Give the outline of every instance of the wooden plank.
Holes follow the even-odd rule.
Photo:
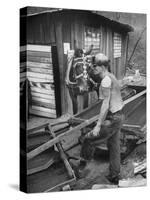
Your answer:
[[[30,108],[30,114],[34,114],[34,115],[46,117],[51,118],[56,118],[56,114],[43,112],[38,110],[33,110],[35,109]],[[37,153],[36,155],[38,155]]]
[[[49,141],[35,149],[28,153],[27,154],[27,160],[29,160],[40,153],[49,148],[55,144],[61,141],[64,137],[65,136],[66,136],[72,133],[72,132],[77,133],[75,132],[91,124],[97,120],[99,116],[100,115],[97,115],[93,117],[89,120],[84,120],[86,121],[82,123],[72,129],[65,132],[60,135],[59,135],[55,138]]]
[[[53,70],[52,69],[42,68],[28,67],[27,66],[27,71],[30,72],[38,73],[47,74],[53,75]]]
[[[46,123],[39,125],[33,128],[31,128],[28,130],[27,131],[28,134],[32,134],[32,133],[40,130],[41,129],[46,128],[49,124],[50,123]]]
[[[44,107],[52,109],[56,109],[56,105],[51,103],[47,103],[38,101],[32,100],[31,104],[34,105],[42,107]]]
[[[20,52],[25,51],[36,51],[47,52],[51,52],[51,46],[49,45],[28,45],[30,44],[24,46],[20,46]]]
[[[136,128],[141,128],[141,126],[140,125],[128,124],[123,124],[123,127]]]
[[[58,19],[55,20],[55,25],[56,41],[58,57],[59,66],[60,78],[60,84],[61,100],[61,108],[62,114],[66,113],[66,111],[68,111],[67,101],[66,96],[66,88],[64,79],[66,70],[65,68],[67,67],[67,62],[65,62],[64,55],[63,39],[62,36],[62,21],[61,23],[60,19],[58,15]]]
[[[53,69],[53,67],[51,63],[44,63],[34,62],[26,61],[28,62],[21,65],[26,65],[28,68],[32,67],[36,68],[40,68]]]
[[[53,83],[38,83],[30,82],[30,86],[32,87],[36,87],[45,89],[49,90],[54,91],[54,87]]]
[[[67,158],[66,154],[65,154],[61,144],[59,141],[57,144],[56,142],[56,146],[60,154],[60,156],[62,160],[63,161],[68,173],[69,177],[75,177],[74,171],[73,170]],[[54,139],[55,137],[56,139],[56,136],[54,132],[53,131],[52,127],[49,125],[48,127],[48,131],[50,131],[50,132]]]
[[[28,76],[28,80],[33,82],[42,83],[53,83],[53,80],[47,80],[39,78],[33,77]]]
[[[40,57],[51,58],[52,56],[51,57],[51,52],[47,52],[37,51],[27,51],[27,56],[31,56]],[[21,53],[23,53],[22,51]]]
[[[27,59],[27,61],[33,62],[46,63],[52,63],[52,58],[39,57],[33,56],[28,56]]]
[[[56,110],[54,109],[47,108],[43,107],[39,107],[39,106],[32,105],[32,109],[35,110],[36,110],[49,113],[54,114],[56,114]]]
[[[54,95],[44,94],[36,92],[31,91],[32,96],[46,99],[50,101],[51,100],[55,100],[55,96]]]
[[[54,155],[52,155],[51,159],[46,163],[42,164],[42,165],[31,169],[27,169],[27,175],[30,175],[44,170],[51,166],[53,163],[59,160],[58,155],[57,157],[54,153]]]
[[[55,94],[54,90],[42,88],[31,86],[31,91],[44,94],[50,95],[54,96]]]
[[[55,100],[53,99],[46,99],[34,96],[32,96],[32,100],[35,101],[39,101],[40,102],[54,104],[55,106]]]
[[[53,75],[49,74],[44,74],[40,73],[30,72],[27,71],[27,77],[33,77],[43,79],[47,80],[45,81],[49,80],[53,81]],[[25,73],[26,73],[26,72],[25,71]]]
[[[124,104],[126,104],[130,102],[143,95],[146,94],[146,90],[145,90],[141,92],[128,99],[124,101]]]

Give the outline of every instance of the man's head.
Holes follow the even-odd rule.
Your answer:
[[[95,57],[95,62],[94,60],[95,64],[95,69],[94,71],[95,75],[100,75],[98,76],[103,77],[103,75],[105,72],[106,71],[110,71],[110,61],[107,56],[101,53],[97,54]]]

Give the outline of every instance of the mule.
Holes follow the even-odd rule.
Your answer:
[[[91,51],[91,50],[88,51],[84,53],[82,49],[76,49],[74,54],[69,61],[67,71],[66,80],[66,84],[68,88],[70,96],[72,101],[73,109],[73,114],[76,114],[78,111],[78,104],[77,99],[78,95],[82,95],[83,97],[83,109],[87,107],[88,107],[88,96],[89,92],[96,91],[98,97],[99,99],[99,86],[101,82],[100,78],[94,74],[94,56],[90,55]]]

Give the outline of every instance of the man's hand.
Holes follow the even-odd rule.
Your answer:
[[[94,128],[93,131],[93,136],[96,137],[100,135],[100,132],[101,126],[97,124]]]

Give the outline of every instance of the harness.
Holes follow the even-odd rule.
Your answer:
[[[99,84],[95,82],[89,75],[87,70],[91,67],[91,63],[89,62],[88,61],[88,56],[85,56],[81,57],[77,57],[76,59],[74,56],[68,66],[67,73],[66,83],[67,87],[73,90],[75,89],[78,90],[79,93],[83,93],[81,92],[81,88],[78,84],[78,79],[83,78],[85,80],[91,82],[96,88],[98,85]],[[76,69],[78,65],[82,65],[83,69],[83,72],[78,75],[77,73],[76,75]],[[71,68],[73,68],[73,77],[75,81],[76,82],[72,82],[69,80],[69,76]]]

